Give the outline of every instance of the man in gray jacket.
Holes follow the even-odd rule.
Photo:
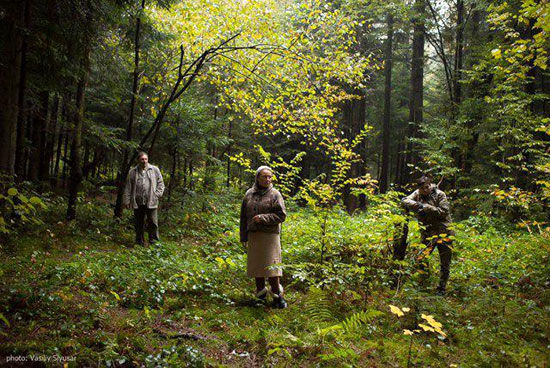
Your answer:
[[[444,295],[446,290],[446,285],[449,278],[452,253],[452,241],[450,237],[454,233],[448,228],[451,224],[450,207],[446,196],[444,192],[438,189],[437,185],[432,184],[430,177],[422,176],[418,181],[418,189],[408,196],[402,199],[402,203],[405,208],[416,213],[420,224],[422,225],[421,232],[421,242],[427,246],[426,251],[431,253],[436,248],[438,249],[441,267],[440,272],[440,279],[437,291],[437,295]],[[404,259],[405,249],[396,249],[397,259]]]
[[[165,187],[160,170],[155,166],[148,163],[148,155],[144,152],[138,153],[138,165],[131,168],[128,174],[124,192],[123,204],[127,208],[133,208],[134,212],[134,216],[136,237],[136,243],[140,245],[144,245],[144,229],[145,219],[148,223],[149,243],[154,243],[159,240],[158,225],[158,207],[159,199],[162,195]]]

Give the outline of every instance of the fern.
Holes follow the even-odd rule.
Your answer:
[[[366,325],[371,323],[373,319],[383,314],[382,312],[375,310],[367,310],[365,311],[361,311],[353,314],[340,323],[326,327],[322,329],[318,329],[318,334],[322,336],[333,335],[350,335],[358,331],[361,326]]]
[[[348,347],[340,347],[332,346],[332,353],[320,354],[318,356],[321,360],[326,361],[334,360],[345,361],[351,359],[357,359],[359,356],[354,350]]]
[[[330,303],[325,292],[319,288],[311,287],[307,295],[307,298],[304,304],[304,313],[312,322],[319,323],[330,321],[334,318],[330,309]]]
[[[353,314],[345,319],[341,324],[343,330],[347,333],[352,333],[356,331],[363,325],[371,323],[373,319],[383,314],[382,312],[375,310],[367,310],[365,311],[361,311]]]

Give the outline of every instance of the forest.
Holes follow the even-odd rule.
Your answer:
[[[0,367],[549,367],[550,355],[550,0],[529,0],[0,0]]]

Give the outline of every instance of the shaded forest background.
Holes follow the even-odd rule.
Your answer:
[[[550,1],[495,1],[439,0],[384,1],[258,0],[0,0],[0,255],[0,366],[35,357],[67,357],[66,366],[154,367],[217,366],[548,367],[550,339],[550,228],[548,224],[550,189],[550,84],[549,67]],[[252,184],[254,169],[264,163],[275,169],[274,186],[282,192],[289,212],[281,233],[285,294],[290,307],[281,311],[256,303],[251,280],[246,277],[246,253],[238,238],[238,211],[245,189]],[[424,268],[417,267],[423,248],[418,221],[399,204],[421,173],[430,174],[450,198],[454,235],[440,233],[440,239],[453,239],[453,258],[447,297],[434,296],[439,263],[435,254]],[[140,149],[148,152],[151,163],[160,167],[167,187],[159,210],[160,243],[147,247],[134,247],[131,213],[121,209],[122,184]],[[405,260],[392,260],[392,246],[403,240],[410,244]],[[408,239],[402,239],[405,222],[408,226]],[[59,361],[36,364],[55,367]]]
[[[348,2],[322,3],[318,1],[271,3],[196,3],[189,5],[167,1],[24,1],[6,1],[2,6],[1,170],[9,181],[36,183],[37,188],[68,193],[68,218],[74,218],[76,198],[82,184],[118,186],[115,214],[120,217],[120,187],[138,148],[147,151],[168,179],[168,198],[174,189],[217,190],[224,186],[248,184],[247,170],[265,160],[261,153],[274,154],[266,161],[278,161],[299,169],[288,193],[296,193],[305,180],[312,180],[326,173],[325,182],[336,175],[363,179],[362,184],[347,182],[340,194],[349,212],[366,205],[350,192],[374,185],[382,194],[392,186],[401,188],[423,172],[431,173],[451,195],[462,218],[479,206],[501,200],[517,220],[543,205],[548,196],[548,9],[546,2]],[[336,162],[352,162],[337,174],[333,171]],[[286,38],[275,33],[286,28]]]

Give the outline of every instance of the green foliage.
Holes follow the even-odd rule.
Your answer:
[[[379,311],[371,310],[362,311],[355,313],[348,317],[341,323],[343,330],[347,333],[352,333],[356,331],[363,325],[372,323],[373,319],[382,315],[383,313]]]
[[[0,266],[0,354],[78,354],[78,365],[139,366],[401,366],[405,361],[415,366],[494,366],[547,366],[550,236],[547,226],[550,186],[548,98],[538,81],[548,70],[549,2],[494,2],[480,13],[477,5],[467,19],[488,16],[462,27],[468,33],[481,26],[479,39],[465,38],[468,57],[462,71],[463,100],[450,102],[442,96],[443,80],[457,73],[430,62],[426,66],[425,121],[412,141],[423,157],[416,167],[402,168],[429,172],[451,184],[456,223],[449,297],[436,299],[426,285],[435,284],[438,263],[434,254],[421,285],[414,255],[421,249],[419,224],[401,211],[399,191],[375,196],[379,140],[376,127],[381,111],[381,74],[377,58],[384,30],[380,20],[389,12],[395,15],[394,87],[392,152],[402,161],[408,133],[409,50],[410,21],[419,15],[404,2],[256,1],[197,0],[147,2],[145,11],[121,1],[78,1],[55,7],[32,1],[32,26],[23,33],[35,36],[28,51],[28,121],[34,125],[37,93],[62,96],[58,132],[65,135],[71,127],[76,82],[83,76],[82,53],[92,50],[83,134],[87,153],[98,157],[102,171],[80,188],[76,222],[63,222],[64,200],[54,193],[35,194],[27,185],[3,188],[0,199],[3,262]],[[238,207],[255,165],[267,162],[276,172],[276,184],[287,200],[289,215],[282,229],[284,285],[291,308],[280,311],[258,306],[253,297],[253,283],[245,277],[246,255],[238,240]],[[111,218],[112,180],[121,151],[134,149],[168,100],[179,72],[202,59],[207,66],[179,82],[193,84],[167,110],[163,125],[155,133],[154,159],[169,176],[172,192],[160,211],[162,242],[149,248],[133,247],[131,217]],[[134,60],[135,15],[142,17],[141,56],[133,141],[122,139],[126,130]],[[454,34],[461,29],[435,18],[456,19],[455,4],[435,5],[434,20],[426,19],[426,38],[442,25],[442,53],[459,46]],[[404,261],[392,262],[392,247],[406,220],[410,226],[408,255]],[[366,200],[367,208],[350,216],[340,204],[350,193]],[[347,116],[346,106],[358,102],[369,123]],[[405,283],[397,291],[390,288],[397,268]],[[389,303],[400,312],[398,320],[387,312]],[[202,54],[232,37],[213,54]],[[229,187],[220,195],[220,184],[226,179]]]
[[[437,178],[445,178],[444,185],[452,199],[457,218],[466,218],[473,213],[505,214],[513,221],[529,220],[538,221],[548,213],[545,209],[547,200],[549,148],[547,108],[549,97],[542,82],[549,66],[548,51],[550,42],[546,31],[549,11],[546,2],[518,1],[514,2],[490,2],[485,10],[478,4],[471,9],[473,17],[464,20],[462,28],[455,24],[444,24],[438,17],[456,19],[458,9],[451,5],[445,9],[434,3],[428,13],[427,39],[435,48],[436,30],[443,48],[438,53],[439,58],[447,59],[447,65],[425,68],[425,111],[419,133],[412,140],[421,152],[420,159],[411,169],[418,172],[430,172]],[[453,72],[449,69],[455,66],[459,55],[445,50],[446,45],[458,52],[457,44],[459,32],[463,35],[464,49],[462,70]],[[521,192],[526,195],[514,195],[504,198],[487,195],[487,191]],[[448,98],[441,97],[444,88],[448,90]],[[456,87],[460,87],[460,96],[456,96]]]
[[[0,209],[2,214],[0,217],[0,234],[9,234],[14,232],[18,229],[24,228],[26,224],[41,225],[40,212],[46,209],[47,207],[43,199],[31,192],[30,193],[26,190],[20,192],[16,187],[9,187],[4,194],[0,194]],[[28,195],[32,195],[29,199]]]
[[[435,177],[440,176],[450,178],[454,177],[461,171],[454,164],[453,153],[459,147],[459,143],[455,137],[461,135],[455,131],[454,127],[449,127],[448,123],[443,119],[436,119],[433,123],[422,126],[421,130],[425,138],[417,138],[412,140],[419,144],[424,155],[424,160],[423,167],[415,167],[420,172],[432,173]]]
[[[333,316],[330,307],[330,301],[328,296],[327,291],[314,287],[310,287],[305,299],[304,306],[304,312],[308,318],[310,318],[312,322],[317,323],[327,322],[332,320]]]
[[[146,357],[145,364],[146,367],[173,366],[182,366],[192,368],[201,368],[205,366],[204,358],[203,354],[192,346],[182,346],[174,345],[165,349],[164,349],[159,353],[155,355],[150,355]]]
[[[86,201],[80,208],[83,222],[55,228],[57,218],[51,215],[64,205],[51,200],[42,229],[49,229],[56,234],[48,250],[35,250],[35,238],[18,235],[18,248],[5,255],[10,260],[0,265],[0,312],[5,318],[0,324],[1,354],[30,353],[56,354],[56,346],[63,346],[64,355],[78,354],[79,365],[100,361],[106,364],[205,366],[211,364],[246,365],[253,359],[269,364],[329,365],[334,366],[402,365],[407,359],[411,337],[402,334],[405,329],[414,332],[412,364],[435,367],[441,361],[467,366],[498,361],[504,364],[544,366],[545,334],[548,318],[545,307],[549,303],[547,266],[550,251],[548,230],[531,224],[531,234],[490,217],[474,217],[455,225],[456,236],[448,298],[438,298],[408,277],[398,293],[388,288],[393,262],[389,261],[394,225],[403,219],[397,207],[399,193],[390,193],[384,198],[372,197],[370,211],[352,216],[339,210],[332,213],[327,223],[334,229],[327,233],[327,258],[323,264],[318,262],[318,229],[314,210],[299,208],[289,200],[289,215],[282,232],[283,260],[286,264],[282,282],[291,308],[280,310],[255,306],[253,299],[253,283],[245,275],[246,260],[238,240],[237,209],[241,196],[227,192],[222,196],[196,194],[193,200],[184,202],[184,209],[177,205],[163,208],[160,219],[163,242],[154,248],[123,247],[121,239],[131,238],[131,225],[125,222],[110,225],[111,215],[100,202]],[[415,244],[419,240],[418,225],[411,222],[411,250],[403,265],[412,268]],[[435,329],[422,315],[433,317],[447,337],[443,340],[431,331],[423,332],[419,323]],[[388,309],[388,304],[411,307],[397,321]],[[433,255],[428,282],[436,284],[438,262]],[[103,226],[113,237],[93,236],[95,226]],[[91,217],[99,222],[91,227]],[[457,357],[457,349],[465,352]]]

